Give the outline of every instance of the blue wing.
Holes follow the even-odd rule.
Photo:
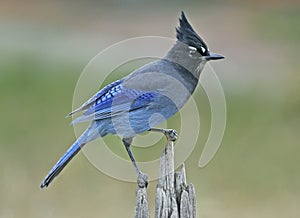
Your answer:
[[[88,108],[96,101],[104,95],[112,88],[117,86],[122,83],[122,80],[118,80],[106,86],[98,92],[87,101],[78,108],[73,111],[66,116],[71,116],[76,113],[80,111],[86,110]]]
[[[79,111],[85,110],[82,116],[75,119],[72,123],[73,124],[80,122],[110,118],[111,117],[122,114],[122,113],[147,107],[159,96],[159,93],[154,91],[147,91],[132,89],[123,86],[121,80],[115,82],[110,84],[102,89],[80,107],[69,114],[71,115]]]

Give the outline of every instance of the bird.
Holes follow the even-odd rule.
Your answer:
[[[141,172],[136,162],[130,147],[135,136],[141,133],[148,131],[160,132],[166,135],[168,140],[175,140],[177,137],[177,132],[172,129],[164,129],[154,128],[156,126],[174,115],[182,108],[194,92],[200,78],[201,72],[208,61],[223,59],[225,56],[211,52],[202,38],[198,35],[189,22],[184,12],[182,10],[179,19],[179,25],[176,29],[176,40],[174,44],[163,58],[153,61],[135,70],[128,75],[107,85],[76,109],[67,115],[72,116],[76,113],[81,112],[81,115],[72,121],[72,125],[82,122],[90,122],[89,126],[58,161],[50,171],[42,182],[40,186],[42,188],[48,187],[53,180],[82,148],[86,144],[91,141],[110,134],[114,134],[120,137],[135,168],[137,175],[139,187],[147,187],[148,181],[147,175]]]

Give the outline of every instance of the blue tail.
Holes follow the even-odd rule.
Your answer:
[[[97,134],[96,127],[97,129],[97,123],[93,121],[90,125],[74,143],[67,151],[59,160],[44,179],[40,186],[41,188],[48,187],[49,185],[53,180],[64,168],[71,160],[81,149],[86,143],[93,140],[102,135]],[[94,133],[95,134],[90,134],[90,133]]]
[[[81,148],[84,144],[80,144],[77,140],[67,151],[60,159],[56,164],[51,170],[48,174],[43,181],[40,186],[41,188],[48,187],[48,186],[52,181],[63,169],[78,152],[79,152]]]

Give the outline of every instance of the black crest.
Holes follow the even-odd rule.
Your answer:
[[[181,13],[181,17],[179,20],[179,26],[180,27],[176,28],[177,35],[176,36],[179,41],[188,45],[196,48],[199,53],[204,56],[209,55],[208,48],[204,41],[201,38],[194,30],[190,24],[189,23],[183,11]]]

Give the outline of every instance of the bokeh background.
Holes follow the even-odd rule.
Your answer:
[[[39,190],[40,183],[50,168],[74,140],[74,132],[65,116],[72,108],[72,97],[77,80],[88,61],[100,51],[116,42],[132,37],[154,35],[174,38],[180,10],[184,10],[194,27],[207,42],[211,50],[225,55],[226,59],[212,64],[218,75],[225,91],[228,110],[226,131],[222,145],[217,154],[207,167],[202,169],[198,168],[198,161],[210,127],[210,116],[208,103],[204,91],[199,87],[194,98],[198,100],[201,116],[201,132],[197,146],[186,163],[188,181],[194,183],[197,193],[197,207],[198,217],[257,217],[266,218],[285,217],[296,218],[300,217],[300,163],[299,159],[300,149],[300,73],[299,51],[300,47],[300,6],[299,1],[177,1],[39,1],[0,1],[0,122],[0,218],[24,217],[133,217],[134,213],[136,184],[118,181],[101,173],[90,164],[81,152],[47,190]],[[148,189],[149,199],[152,216],[154,206],[156,182],[151,182]],[[148,157],[149,153],[134,147],[134,152],[140,161]],[[114,148],[126,158],[125,150],[120,143]],[[159,155],[160,149],[154,149],[155,155]]]

